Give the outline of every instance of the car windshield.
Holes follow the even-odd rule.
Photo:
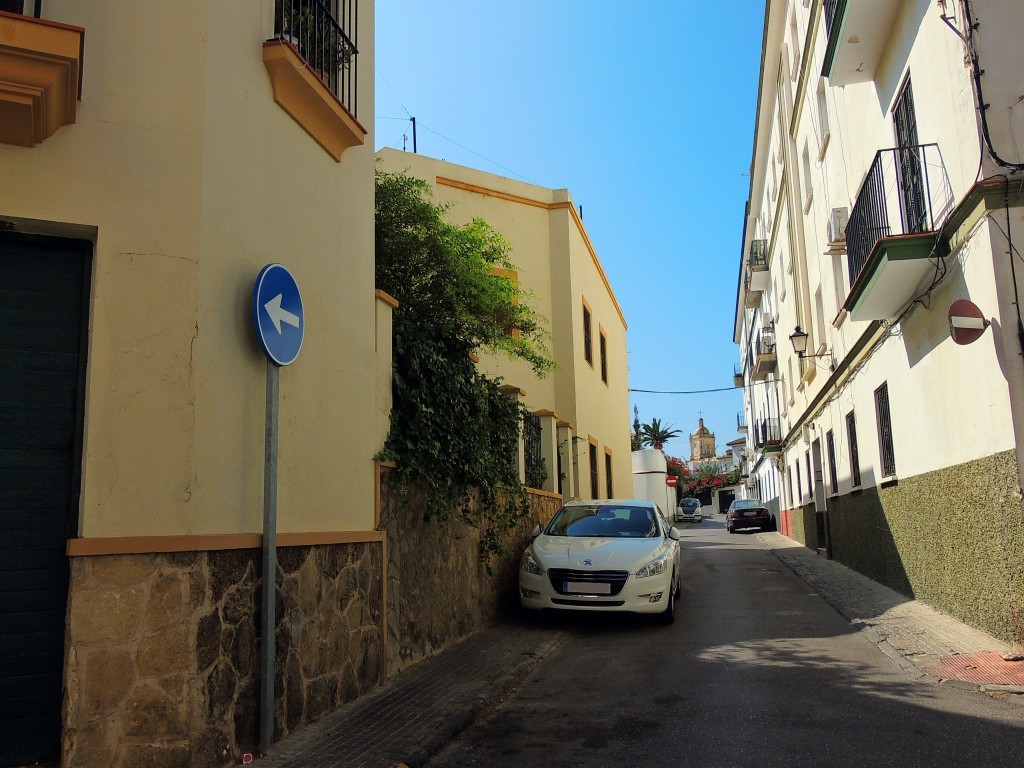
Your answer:
[[[555,516],[547,527],[546,534],[555,536],[582,537],[647,538],[659,536],[659,530],[656,521],[656,513],[653,507],[626,505],[595,505],[564,506]]]
[[[684,499],[680,502],[680,506],[687,507],[691,507],[695,508],[701,505],[699,501],[700,500],[687,498],[688,499]]]
[[[736,500],[734,503],[734,509],[742,509],[759,508],[765,506],[758,500]]]

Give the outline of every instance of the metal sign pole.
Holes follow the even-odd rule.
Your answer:
[[[264,489],[264,515],[262,545],[261,697],[260,708],[260,745],[263,755],[267,754],[273,743],[274,710],[276,599],[276,535],[279,413],[279,389],[280,367],[269,359],[267,363]]]

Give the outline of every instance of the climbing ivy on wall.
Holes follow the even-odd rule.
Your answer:
[[[448,207],[431,202],[429,185],[404,173],[392,174],[378,170],[376,176],[376,285],[399,301],[394,317],[393,405],[390,432],[379,458],[397,462],[394,480],[403,485],[414,483],[429,496],[428,517],[443,522],[458,519],[482,529],[481,559],[502,552],[502,536],[529,513],[527,494],[517,475],[516,457],[524,410],[518,401],[501,390],[501,382],[479,372],[470,355],[482,349],[526,360],[540,376],[554,368],[547,352],[543,318],[529,305],[530,296],[505,275],[514,270],[508,242],[480,218],[460,227],[446,221]]]

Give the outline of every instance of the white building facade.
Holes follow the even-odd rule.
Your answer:
[[[1020,435],[1024,375],[1017,267],[1024,267],[1013,237],[1023,238],[1024,112],[1019,86],[1024,57],[1008,31],[1024,27],[1024,5],[1007,0],[924,3],[897,0],[768,0],[734,332],[740,351],[751,464],[747,485],[774,510],[782,532],[888,585],[1010,641],[1024,640]],[[950,318],[964,313],[962,299],[978,307],[979,338],[967,345],[953,339]]]

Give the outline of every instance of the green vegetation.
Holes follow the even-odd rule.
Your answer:
[[[500,382],[479,373],[469,355],[481,349],[525,360],[542,377],[555,366],[546,353],[544,320],[529,304],[530,296],[517,287],[508,243],[482,219],[457,227],[445,221],[446,206],[429,201],[429,185],[404,173],[376,173],[376,285],[400,302],[394,316],[393,408],[389,435],[379,458],[397,462],[396,481],[407,486],[415,482],[429,497],[427,517],[443,522],[457,518],[482,529],[481,559],[502,552],[501,536],[529,513],[526,492],[518,477],[515,459],[525,409],[500,389]]]

